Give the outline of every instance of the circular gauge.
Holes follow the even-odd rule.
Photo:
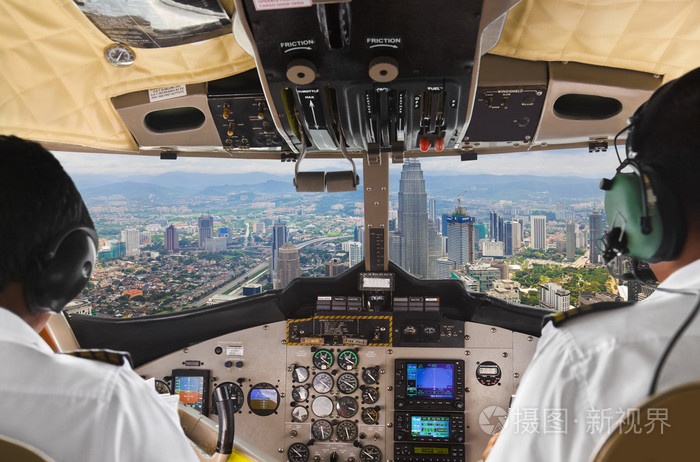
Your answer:
[[[346,396],[339,399],[336,404],[336,409],[339,415],[344,418],[350,418],[355,415],[358,409],[357,401],[353,397]]]
[[[319,417],[324,417],[328,416],[333,412],[334,406],[332,400],[326,396],[320,396],[314,400],[311,406],[313,413]]]
[[[135,52],[129,47],[125,45],[115,43],[105,48],[104,53],[105,59],[111,64],[118,67],[126,67],[131,65],[135,60]]]
[[[356,368],[359,361],[357,354],[351,350],[343,350],[338,356],[338,365],[341,369],[346,370],[352,370]]]
[[[357,378],[354,374],[350,373],[343,373],[337,378],[336,385],[341,392],[345,394],[350,394],[356,391],[358,387],[359,383]]]
[[[328,369],[332,366],[333,362],[333,355],[330,351],[323,349],[316,351],[313,357],[312,361],[315,367],[319,369],[324,370]]]
[[[293,443],[289,448],[287,454],[290,462],[307,462],[309,458],[310,454],[308,447],[302,443]]]
[[[325,373],[320,373],[315,376],[312,382],[312,385],[315,391],[319,393],[328,393],[332,389],[333,385],[333,379],[331,375],[324,372]]]
[[[322,419],[317,421],[312,424],[311,430],[313,438],[319,441],[326,441],[331,437],[332,433],[332,427],[331,423],[327,420]]]
[[[155,380],[154,386],[157,393],[162,394],[171,394],[171,391],[169,386],[165,381],[161,380]]]
[[[242,390],[237,384],[230,382],[224,382],[219,385],[215,388],[223,387],[227,387],[230,395],[233,399],[234,402],[233,409],[234,412],[238,412],[242,408],[244,401],[244,395]],[[213,406],[211,406],[211,410],[214,414],[218,414],[216,404],[216,393],[214,392],[212,396],[212,400]]]
[[[361,462],[379,462],[381,458],[381,453],[380,449],[373,445],[364,446],[360,452],[359,457]]]
[[[293,369],[292,376],[293,382],[302,383],[306,381],[309,377],[309,372],[307,368],[305,367],[296,367]]]
[[[357,425],[353,422],[349,420],[346,420],[339,423],[336,429],[336,435],[339,440],[343,442],[348,442],[352,441],[356,439],[358,435],[358,430]]]
[[[373,387],[365,387],[362,393],[362,402],[365,404],[373,404],[377,402],[379,398],[379,392],[377,388]]]
[[[279,405],[280,397],[278,390],[271,384],[262,382],[253,386],[249,392],[248,397],[248,405],[251,411],[256,415],[265,416],[275,413]]]
[[[308,411],[305,407],[301,406],[298,406],[293,409],[291,414],[293,423],[294,422],[303,422],[307,420],[309,416],[309,412]]]
[[[373,425],[378,423],[379,419],[379,413],[377,409],[373,408],[363,408],[361,415],[361,419],[365,424],[369,425]]]
[[[306,387],[302,386],[297,386],[292,389],[292,397],[294,401],[300,402],[305,401],[308,399],[309,393]]]
[[[492,386],[498,384],[501,378],[501,371],[499,366],[494,362],[486,361],[479,364],[476,369],[476,375],[477,379],[482,385],[487,386]]]
[[[374,384],[378,383],[379,379],[379,367],[375,366],[376,367],[371,367],[363,370],[362,375],[362,380],[367,384]]]

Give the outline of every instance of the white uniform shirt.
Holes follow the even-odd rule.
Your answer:
[[[8,310],[0,308],[0,433],[40,449],[58,462],[101,461],[121,461],[125,462],[146,461],[198,461],[197,457],[180,427],[175,413],[167,407],[152,388],[127,365],[119,366],[54,353],[35,331],[20,318]]]
[[[633,409],[646,399],[657,362],[670,339],[698,300],[694,295],[669,294],[658,290],[645,300],[634,305],[605,312],[593,313],[569,320],[555,328],[550,321],[544,328],[533,359],[524,376],[512,404],[507,423],[486,462],[538,461],[587,462],[626,409]],[[682,336],[667,361],[657,387],[657,392],[685,382],[700,380],[700,314]],[[700,289],[700,259],[673,273],[660,287],[675,289]],[[659,431],[665,419],[661,410],[653,428],[639,428],[642,432]]]

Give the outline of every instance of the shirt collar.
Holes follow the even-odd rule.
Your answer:
[[[46,342],[42,339],[40,335],[20,317],[14,313],[0,306],[0,342],[11,342],[30,346],[42,352],[49,353],[53,352]]]
[[[667,277],[659,286],[660,288],[675,289],[695,289],[700,288],[700,259],[699,259],[677,270]]]

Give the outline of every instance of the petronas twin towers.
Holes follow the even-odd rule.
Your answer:
[[[419,278],[428,278],[428,218],[426,189],[420,162],[416,159],[405,159],[400,179],[397,230],[391,234],[390,259],[407,271]]]

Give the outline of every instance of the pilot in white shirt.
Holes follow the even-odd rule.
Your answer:
[[[39,449],[58,462],[97,461],[198,461],[179,424],[176,411],[168,407],[152,388],[126,364],[120,366],[54,353],[39,335],[18,316],[0,307],[0,404],[0,433]]]
[[[0,136],[0,312],[0,434],[36,448],[58,462],[101,461],[125,462],[144,461],[198,461],[197,456],[179,425],[177,416],[127,364],[115,365],[54,353],[38,334],[46,323],[51,312],[58,312],[84,288],[89,278],[96,258],[98,238],[86,207],[73,183],[53,155],[38,144],[14,137]]]
[[[557,327],[550,321],[544,328],[535,355],[522,380],[512,404],[507,422],[486,462],[536,461],[587,462],[624,412],[635,408],[646,398],[654,373],[655,366],[670,338],[695,304],[698,296],[665,293],[658,290],[645,300],[634,305],[572,317]],[[662,371],[658,392],[676,385],[700,379],[700,323],[696,322],[682,336]],[[661,284],[662,288],[692,289],[700,290],[700,259],[675,272]],[[640,428],[641,432],[660,431],[665,419],[661,411],[656,428]]]
[[[587,462],[626,411],[634,409],[647,399],[660,359],[676,333],[700,301],[700,130],[700,72],[700,67],[658,89],[633,115],[627,128],[626,156],[613,180],[602,181],[609,230],[602,239],[604,260],[608,263],[621,254],[647,261],[661,284],[646,300],[633,305],[603,311],[598,307],[578,312],[559,323],[551,322],[544,327],[533,359],[518,389],[503,430],[487,458],[488,462],[536,461]],[[661,371],[655,392],[660,392],[676,385],[700,380],[700,320],[696,317],[672,349]],[[636,433],[662,432],[669,416],[660,408],[651,416],[651,408],[645,417],[652,425],[633,429]]]

